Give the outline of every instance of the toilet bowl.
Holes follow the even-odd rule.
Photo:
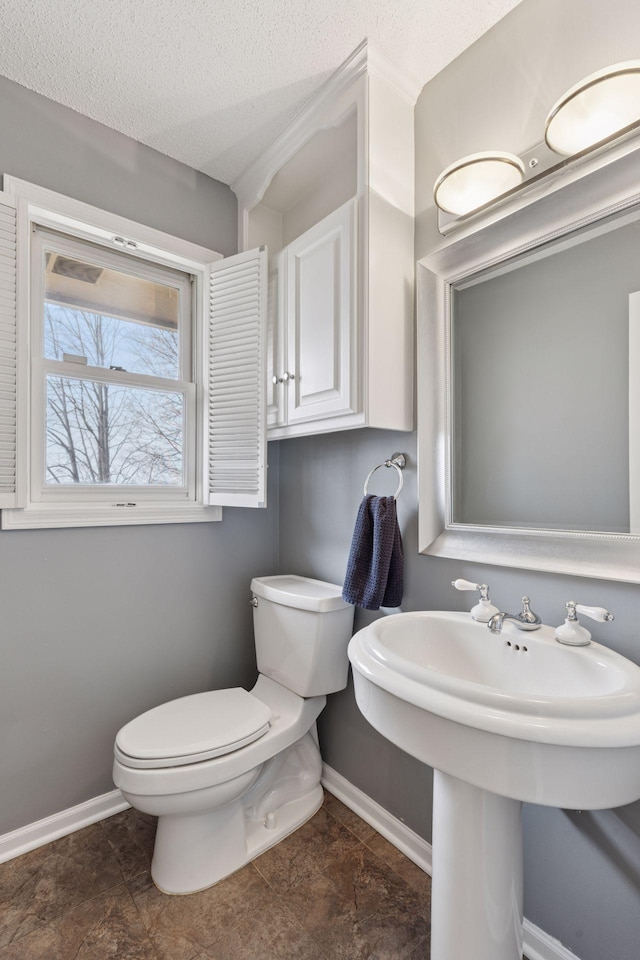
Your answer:
[[[326,695],[346,687],[348,669],[347,646],[352,633],[353,608],[342,601],[340,586],[297,576],[255,578],[251,584],[254,608],[254,630],[259,676],[251,692],[238,688],[200,693],[163,704],[132,720],[118,732],[114,749],[113,781],[133,808],[159,817],[151,871],[155,884],[166,893],[185,894],[213,885],[291,833],[313,815],[322,803],[321,762],[314,723],[326,703]]]

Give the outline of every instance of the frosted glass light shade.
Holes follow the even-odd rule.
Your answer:
[[[570,156],[594,146],[640,119],[640,61],[636,60],[613,65],[588,76],[567,91],[552,108],[545,123],[545,140],[551,149],[564,156]]]
[[[518,157],[510,153],[498,152],[483,152],[467,156],[457,161],[441,172],[434,185],[434,199],[439,208],[449,213],[461,216],[467,214],[500,196],[524,181],[524,165]]]

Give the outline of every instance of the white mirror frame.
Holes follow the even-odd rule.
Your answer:
[[[616,213],[640,204],[640,138],[622,141],[602,155],[569,163],[547,180],[523,187],[521,192],[461,228],[457,235],[417,264],[419,496],[419,550],[422,554],[640,584],[640,536],[582,531],[558,531],[460,524],[453,521],[451,487],[451,344],[451,286],[484,269]]]

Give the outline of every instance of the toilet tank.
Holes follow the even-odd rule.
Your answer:
[[[342,600],[340,586],[313,579],[292,575],[255,578],[250,582],[254,600],[254,631],[258,671],[303,697],[309,697],[332,693],[344,689],[347,683],[348,667],[347,646],[352,634],[354,608]]]

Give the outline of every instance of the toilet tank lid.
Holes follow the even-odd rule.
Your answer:
[[[251,589],[254,595],[284,605],[317,612],[327,612],[344,609],[350,607],[342,598],[342,586],[297,575],[279,575],[275,576],[253,578],[251,582]]]

